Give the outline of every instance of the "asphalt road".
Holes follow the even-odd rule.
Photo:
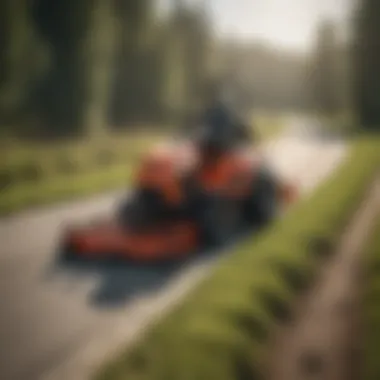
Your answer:
[[[192,288],[210,269],[218,256],[210,256],[187,263],[177,268],[133,268],[92,266],[94,267],[58,268],[54,265],[54,257],[62,226],[69,221],[82,220],[111,211],[120,194],[110,194],[82,201],[23,213],[0,220],[0,379],[7,380],[73,379],[77,380],[86,379],[93,368],[93,362],[101,359],[127,341],[132,342],[151,320],[158,318]],[[312,126],[303,121],[293,121],[288,133],[265,147],[264,152],[270,164],[282,177],[295,181],[306,194],[331,173],[345,155],[346,147],[342,142],[319,137]]]

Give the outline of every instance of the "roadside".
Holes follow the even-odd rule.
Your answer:
[[[380,273],[380,210],[378,210],[375,227],[372,231],[363,251],[364,257],[364,265],[360,273],[360,280],[362,284],[361,293],[361,305],[359,319],[359,331],[361,338],[360,345],[357,346],[355,362],[359,362],[359,375],[357,378],[361,380],[378,380],[380,377],[380,359],[379,361],[380,352]]]
[[[268,380],[302,380],[314,378],[326,380],[359,380],[358,371],[358,358],[351,354],[358,345],[361,337],[357,336],[360,286],[358,275],[363,264],[363,248],[369,235],[380,206],[380,183],[378,179],[372,186],[361,206],[352,219],[343,235],[338,248],[324,264],[316,282],[311,289],[296,302],[291,321],[279,327],[274,333],[268,367]]]

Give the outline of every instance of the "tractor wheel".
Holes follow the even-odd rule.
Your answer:
[[[279,204],[277,186],[274,176],[267,170],[261,170],[259,174],[255,178],[252,187],[251,196],[244,204],[244,209],[245,219],[250,225],[254,225],[258,227],[264,227],[272,222],[277,217],[279,209]]]
[[[77,258],[77,256],[74,248],[72,245],[67,243],[63,243],[60,249],[59,256],[59,261],[63,263],[70,263],[74,262]]]
[[[156,194],[152,194],[146,191],[138,191],[130,197],[123,201],[119,207],[118,212],[118,219],[123,226],[133,227],[139,228],[148,225],[154,221],[159,211],[157,203]]]
[[[239,225],[239,211],[237,206],[225,200],[219,199],[210,199],[203,205],[198,218],[203,237],[202,240],[207,247],[217,247],[223,245],[236,235]]]
[[[136,196],[126,200],[119,205],[118,214],[118,220],[122,226],[128,226],[128,227],[141,225],[145,216],[145,208],[140,198]]]

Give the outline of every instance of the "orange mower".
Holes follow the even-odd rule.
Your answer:
[[[220,246],[238,234],[244,226],[259,227],[265,226],[278,216],[283,207],[296,199],[296,192],[294,188],[281,182],[269,169],[260,155],[250,146],[235,146],[229,149],[219,149],[211,144],[202,144],[189,139],[184,141],[159,146],[147,153],[135,175],[135,189],[118,207],[112,220],[105,220],[83,226],[69,227],[64,236],[62,256],[66,259],[119,259],[146,263],[161,262],[186,258],[204,248]]]

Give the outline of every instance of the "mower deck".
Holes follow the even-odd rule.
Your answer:
[[[200,249],[202,245],[220,245],[243,222],[269,223],[283,206],[294,202],[297,193],[293,187],[284,184],[268,169],[256,152],[241,148],[220,152],[197,147],[189,143],[177,144],[156,150],[148,154],[137,171],[134,197],[126,199],[117,212],[113,220],[95,222],[86,226],[69,228],[63,237],[64,257],[94,260],[120,259],[126,261],[136,261],[144,263],[177,260],[184,259]]]
[[[198,248],[198,232],[195,226],[188,222],[182,221],[163,225],[137,232],[112,222],[93,226],[87,226],[70,230],[67,233],[63,243],[64,249],[63,254],[69,257],[78,257],[84,259],[118,259],[147,262],[168,260],[176,258],[180,259],[185,257]]]

